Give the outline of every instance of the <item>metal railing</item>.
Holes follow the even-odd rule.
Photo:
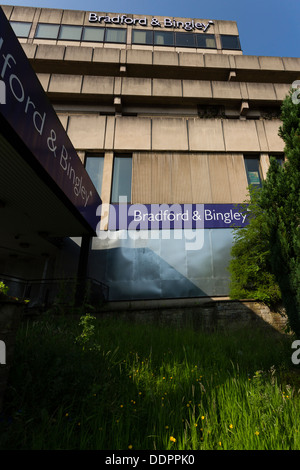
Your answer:
[[[84,303],[96,306],[100,305],[108,300],[108,286],[95,279],[89,278],[80,279],[76,278],[28,279],[20,278],[4,274],[0,274],[0,281],[3,281],[9,288],[8,294],[21,300],[30,300],[28,307],[42,307],[47,308],[53,305],[70,306],[75,305],[78,293],[80,290],[81,298]]]

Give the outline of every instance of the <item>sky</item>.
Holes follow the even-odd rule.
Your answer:
[[[209,0],[205,1],[187,0],[99,0],[33,0],[17,1],[0,0],[1,4],[81,10],[102,13],[121,13],[169,17],[176,17],[218,20],[229,20],[236,21],[238,26],[241,44],[244,55],[292,57],[300,57],[300,0]]]

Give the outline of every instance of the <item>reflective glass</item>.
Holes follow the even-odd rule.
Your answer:
[[[182,33],[175,33],[175,40],[176,46],[191,47],[195,47],[195,36],[194,34],[181,32]]]
[[[223,50],[224,49],[241,49],[239,38],[238,36],[228,35],[221,35],[221,41]]]
[[[173,32],[155,31],[154,34],[154,44],[157,45],[166,45],[173,46],[174,44],[174,36]]]
[[[127,156],[114,156],[113,180],[112,189],[111,203],[119,203],[119,196],[127,196],[127,202],[131,202],[131,193],[132,171],[132,158]]]
[[[83,35],[82,40],[84,41],[99,42],[103,42],[104,40],[104,36],[105,28],[93,27],[85,27],[83,31]]]
[[[110,28],[111,29],[106,29],[105,40],[105,42],[120,43],[126,43],[126,29]]]
[[[101,196],[102,182],[103,177],[104,157],[103,155],[99,156],[98,155],[92,156],[87,156],[85,165],[87,173],[88,173],[94,185],[97,190],[99,195]]]
[[[132,43],[135,44],[145,44],[152,45],[153,43],[153,31],[149,31],[133,30],[132,33]]]
[[[10,26],[11,25],[13,30],[17,37],[21,37],[26,38],[30,35],[29,34],[31,26],[32,23],[20,22],[10,22]]]
[[[80,40],[81,38],[82,31],[82,27],[76,26],[63,25],[60,30],[59,37],[60,40]]]
[[[200,33],[196,35],[197,46],[200,48],[216,48],[216,45],[215,36],[211,34],[206,34],[202,33],[201,35]]]
[[[260,163],[259,158],[250,157],[246,157],[245,160],[245,164],[248,182],[249,185],[253,185],[256,187],[261,187],[262,183],[261,178]]]
[[[59,25],[51,24],[38,24],[35,35],[36,38],[51,39],[57,39],[58,34],[59,30]]]

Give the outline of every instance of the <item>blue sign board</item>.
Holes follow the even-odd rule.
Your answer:
[[[244,206],[236,204],[131,204],[118,204],[110,205],[108,225],[108,230],[132,230],[191,229],[226,228],[239,227],[243,227],[248,224],[247,211]]]
[[[78,215],[79,212],[94,234],[100,217],[96,215],[97,208],[101,203],[100,197],[84,167],[41,85],[7,19],[2,9],[0,7],[0,114],[19,137],[37,161],[64,194]]]

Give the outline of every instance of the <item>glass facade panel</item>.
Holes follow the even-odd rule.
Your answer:
[[[104,36],[105,28],[89,27],[84,27],[82,39],[84,41],[99,42],[103,42],[104,40]]]
[[[60,40],[75,40],[79,41],[81,38],[82,31],[82,27],[78,26],[75,26],[63,25],[60,30],[59,37]]]
[[[249,187],[251,185],[255,187],[260,187],[262,186],[262,182],[260,166],[260,161],[259,157],[245,157],[245,164],[248,182]]]
[[[152,45],[153,43],[153,31],[147,31],[133,30],[132,33],[132,43],[135,44],[143,44]]]
[[[85,164],[86,170],[90,177],[94,185],[97,190],[99,195],[101,196],[102,182],[103,177],[104,157],[103,155],[88,155],[86,158]]]
[[[20,22],[15,22],[13,21],[9,23],[11,25],[13,30],[17,37],[23,38],[27,38],[29,35],[30,30],[32,23]]]
[[[196,35],[197,47],[202,48],[216,48],[216,43],[215,36],[211,34],[198,34]]]
[[[174,33],[172,32],[154,31],[154,43],[155,45],[159,45],[174,46]]]
[[[105,40],[106,42],[117,43],[126,43],[126,29],[122,29],[112,28],[110,29],[106,29],[105,36]]]
[[[38,24],[35,35],[36,38],[51,39],[57,39],[59,30],[59,25],[55,24]]]
[[[221,35],[221,41],[222,47],[223,49],[236,50],[240,50],[241,48],[239,38],[238,36],[228,35]]]
[[[113,177],[112,188],[111,203],[119,203],[119,197],[123,196],[127,196],[127,202],[131,202],[131,194],[132,172],[132,156],[115,156],[114,159]]]
[[[187,47],[195,47],[195,35],[190,33],[186,33],[182,32],[183,33],[175,33],[175,42],[176,46]]]

